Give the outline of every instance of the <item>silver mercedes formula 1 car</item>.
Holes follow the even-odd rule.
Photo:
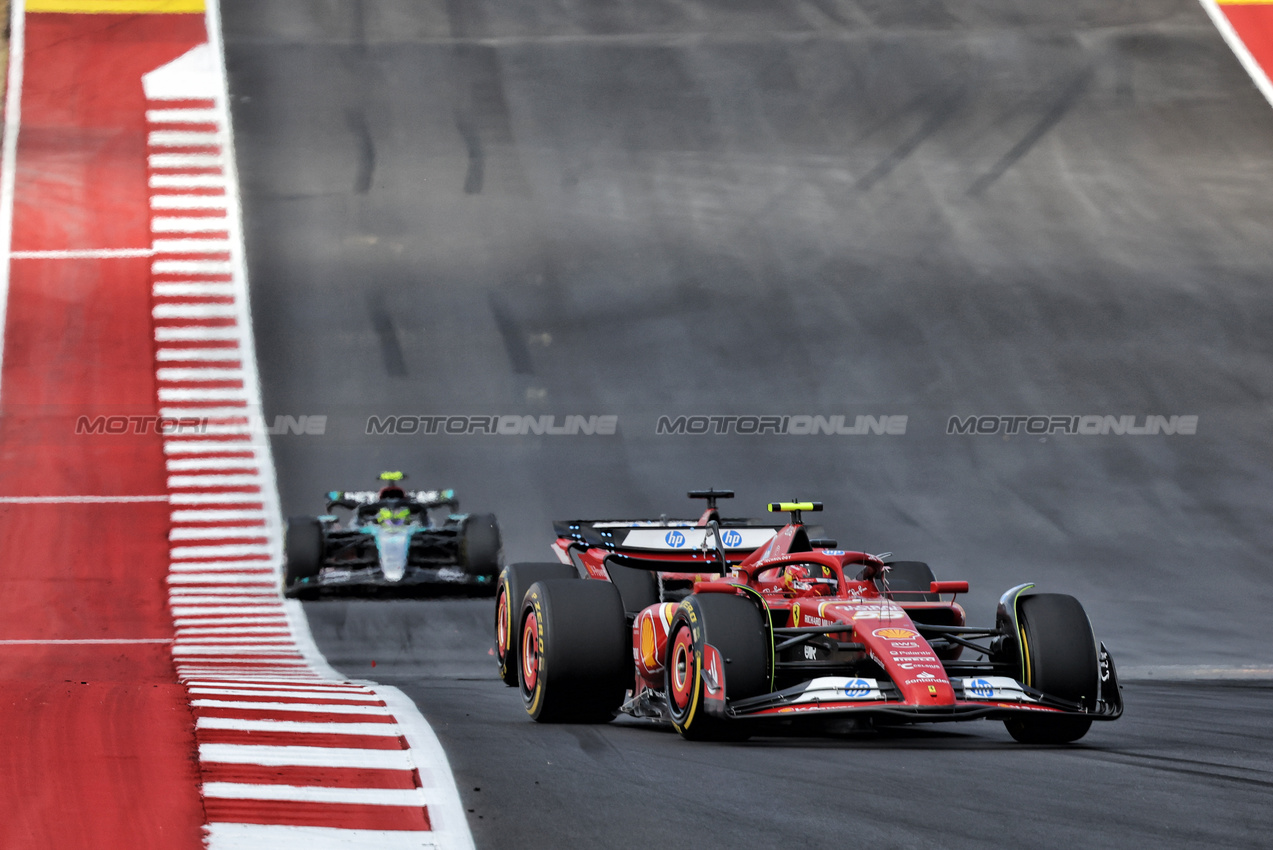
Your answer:
[[[445,587],[484,593],[494,593],[502,554],[501,534],[494,514],[461,514],[454,490],[404,490],[402,472],[380,473],[381,489],[362,491],[331,491],[326,494],[327,515],[288,518],[285,540],[284,593],[289,597],[312,599],[331,594],[410,595]],[[343,523],[334,510],[349,512]]]

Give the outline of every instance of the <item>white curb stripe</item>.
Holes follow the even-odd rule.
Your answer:
[[[338,848],[342,850],[433,850],[444,847],[453,848],[472,846],[471,841],[466,845],[457,838],[441,837],[435,832],[347,829],[321,827],[243,824],[211,823],[206,827],[209,850],[315,850],[319,848]]]
[[[300,733],[353,735],[375,737],[398,737],[401,733],[395,723],[319,722],[234,718],[200,717],[196,719],[196,729],[211,729],[237,731],[288,732]]]
[[[291,766],[410,770],[415,767],[408,750],[382,750],[293,746],[242,745],[225,744],[200,744],[199,749],[200,760],[206,762],[271,766]]]
[[[196,699],[190,703],[196,707],[237,709],[264,710],[291,712],[391,716],[391,712],[383,706],[375,705],[360,706],[340,704],[259,702],[204,699]]]
[[[221,782],[210,782],[203,785],[204,797],[232,799],[276,800],[281,801],[342,803],[423,807],[427,802],[420,789],[369,789],[333,787],[271,785]]]

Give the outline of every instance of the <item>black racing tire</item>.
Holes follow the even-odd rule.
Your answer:
[[[286,524],[284,545],[285,555],[284,573],[285,589],[291,590],[303,579],[316,577],[320,572],[324,550],[324,542],[322,524],[316,517],[290,517]]]
[[[518,654],[519,685],[525,709],[535,721],[549,723],[607,723],[615,717],[633,680],[632,639],[617,587],[605,581],[538,580],[527,591],[521,613],[522,634]]]
[[[703,664],[703,644],[710,644],[718,650],[724,663],[725,699],[736,700],[760,695],[771,690],[772,642],[765,615],[755,603],[737,595],[704,593],[691,595],[679,607],[670,626],[664,672],[669,715],[676,730],[688,740],[740,741],[748,739],[754,731],[746,721],[722,719],[707,712]],[[701,636],[694,638],[695,624]]]
[[[544,563],[523,563],[508,565],[500,574],[496,587],[495,652],[501,678],[507,686],[514,687],[518,685],[518,659],[516,647],[520,646],[520,614],[526,590],[537,581],[556,579],[578,579],[578,573],[574,566],[554,562]]]
[[[464,519],[460,531],[459,553],[461,566],[470,576],[488,576],[490,592],[494,592],[494,579],[500,569],[500,562],[502,555],[502,540],[497,520],[493,514],[471,514]]]
[[[1097,648],[1090,622],[1080,602],[1072,596],[1060,594],[1038,594],[1021,597],[1018,603],[1019,636],[1024,668],[1022,682],[1051,696],[1083,704],[1090,710],[1096,707],[1099,691],[1099,669]],[[1054,716],[1039,713],[1004,720],[1008,732],[1019,742],[1034,744],[1061,744],[1076,741],[1086,734],[1093,722],[1088,717]]]
[[[903,591],[902,595],[895,600],[899,602],[940,602],[940,596],[930,593],[931,583],[936,580],[934,574],[928,563],[916,561],[895,561],[888,564],[890,568],[887,574],[888,590],[893,591]],[[884,591],[883,582],[877,579],[876,583],[879,590]]]

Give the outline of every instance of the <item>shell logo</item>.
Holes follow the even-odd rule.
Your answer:
[[[656,654],[656,641],[653,625],[644,619],[641,624],[640,634],[641,652],[642,660],[645,666],[650,669],[657,669],[659,665]]]
[[[911,630],[903,628],[882,628],[874,630],[873,635],[888,640],[910,640],[920,637],[917,633]]]

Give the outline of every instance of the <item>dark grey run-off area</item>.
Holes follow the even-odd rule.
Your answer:
[[[404,468],[418,485],[456,487],[466,508],[499,514],[509,560],[545,559],[552,518],[693,513],[683,491],[705,485],[737,489],[736,514],[754,514],[771,498],[822,499],[824,527],[845,546],[930,561],[941,578],[970,580],[969,613],[984,623],[1000,591],[1025,580],[1079,596],[1125,670],[1179,665],[1271,667],[1273,512],[1273,238],[1273,115],[1194,0],[965,0],[634,0],[493,3],[480,0],[225,0],[223,12],[266,416],[327,415],[326,434],[274,438],[285,511],[316,514],[324,490],[367,485],[380,468]],[[417,700],[450,754],[479,846],[934,846],[1267,845],[1271,833],[1270,690],[1260,685],[1129,684],[1127,717],[1065,750],[1020,748],[993,724],[707,747],[623,723],[600,729],[534,726],[493,674],[487,600],[310,604],[319,645],[343,671],[399,684]],[[615,435],[367,435],[368,416],[447,415],[619,416]],[[950,416],[1198,416],[1196,435],[947,435]],[[656,435],[659,416],[908,416],[901,435]]]

